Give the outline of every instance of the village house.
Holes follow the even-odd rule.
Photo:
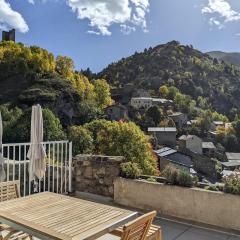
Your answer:
[[[193,162],[191,161],[191,157],[174,149],[167,147],[165,147],[154,151],[158,157],[159,163],[159,170],[162,171],[170,164],[171,165],[175,165],[176,167],[180,167],[188,172],[192,174],[196,174],[196,172],[193,168]]]
[[[176,144],[176,139],[177,129],[174,127],[149,127],[148,130],[149,133],[152,134],[156,141],[157,145],[163,145],[170,146],[174,147]]]
[[[199,121],[194,119],[192,120],[187,121],[187,126],[190,127],[197,124],[198,122]]]
[[[115,104],[110,106],[109,105],[106,109],[105,107],[105,112],[107,116],[108,119],[111,120],[119,121],[120,120],[128,119],[128,111],[127,107],[124,106],[120,104]]]
[[[211,158],[215,157],[216,149],[215,145],[211,142],[202,142],[202,150],[203,154],[209,157],[213,157]]]
[[[182,149],[188,149],[193,152],[200,154],[202,154],[202,140],[198,137],[194,135],[183,135],[181,136],[180,136],[178,140],[179,140],[179,148]]]
[[[213,121],[211,125],[211,130],[214,131],[219,127],[225,127],[225,123],[222,121]]]
[[[132,97],[131,100],[130,105],[133,107],[137,109],[142,109],[140,108],[146,109],[150,108],[152,106],[167,107],[172,105],[173,103],[173,101],[171,100],[159,98],[143,97]]]
[[[168,117],[169,117],[173,120],[176,125],[176,127],[180,129],[186,124],[187,124],[187,115],[183,113],[179,112],[175,112],[173,113],[168,115]]]
[[[223,170],[229,170],[234,171],[236,169],[240,169],[240,153],[227,152],[225,153],[226,155],[226,160],[228,161],[224,162],[221,162],[222,166],[223,166]]]

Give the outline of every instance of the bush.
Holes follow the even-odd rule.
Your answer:
[[[81,126],[73,126],[69,128],[68,132],[68,136],[69,140],[73,142],[73,154],[74,156],[78,154],[87,154],[92,153],[93,147],[93,139],[91,133],[85,128]]]
[[[91,132],[94,140],[94,148],[93,152],[96,154],[103,154],[113,156],[123,156],[129,161],[133,163],[137,163],[139,167],[145,175],[157,175],[157,164],[156,157],[153,152],[152,146],[150,144],[149,138],[135,123],[131,122],[122,122],[102,120],[95,120],[83,126]]]
[[[120,175],[123,177],[128,178],[135,179],[139,178],[142,173],[142,170],[140,169],[138,164],[136,163],[129,162],[125,163],[122,163],[120,167],[121,171]]]
[[[240,176],[236,174],[237,175],[232,175],[224,178],[223,180],[225,184],[224,188],[224,192],[229,193],[240,195]]]
[[[177,180],[179,172],[179,171],[176,167],[172,166],[168,166],[163,170],[162,175],[166,178],[167,182],[173,185],[177,185],[178,180],[177,182]]]
[[[180,170],[178,174],[177,181],[180,186],[189,187],[193,186],[194,184],[193,178],[188,172],[184,171],[182,171]]]
[[[210,186],[206,186],[204,189],[206,190],[213,191],[220,191],[218,187],[219,186],[212,185],[208,185]]]
[[[198,179],[196,177],[192,177],[189,173],[184,170],[178,168],[174,166],[168,165],[164,170],[162,173],[162,175],[166,178],[167,182],[173,185],[177,185],[187,187],[189,187],[194,186]]]

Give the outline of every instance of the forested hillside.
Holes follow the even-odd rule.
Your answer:
[[[220,61],[223,61],[230,64],[234,64],[238,66],[240,66],[240,53],[233,53],[235,52],[231,53],[224,52],[218,51],[213,51],[206,53],[209,54],[211,57],[216,58]]]
[[[140,53],[136,53],[128,58],[124,58],[117,62],[111,64],[97,75],[99,77],[104,78],[111,84],[116,87],[121,87],[126,84],[132,83],[134,86],[157,92],[160,86],[164,84],[177,87],[183,93],[189,95],[195,100],[200,96],[206,99],[211,108],[225,114],[234,116],[240,105],[240,70],[237,66],[228,64],[217,60],[195,49],[191,46],[184,46],[175,41],[166,44],[155,46],[157,47],[146,49]]]
[[[98,114],[101,114],[104,107],[108,106],[112,101],[110,95],[110,88],[106,81],[101,79],[93,81],[89,81],[87,77],[80,73],[74,71],[74,65],[72,60],[67,57],[59,56],[56,58],[46,50],[36,46],[27,47],[20,43],[8,42],[0,42],[0,104],[8,104],[10,108],[16,106],[22,109],[26,109],[36,103],[40,103],[44,107],[46,107],[53,111],[60,119],[63,125],[67,126],[73,124],[80,123],[84,123],[96,118]]]

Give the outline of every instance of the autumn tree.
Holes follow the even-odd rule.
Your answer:
[[[56,71],[65,78],[70,79],[72,76],[74,67],[74,63],[72,59],[68,57],[64,56],[57,56],[56,61]]]

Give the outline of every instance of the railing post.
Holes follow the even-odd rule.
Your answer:
[[[72,191],[72,142],[69,142],[69,193],[73,192]]]

